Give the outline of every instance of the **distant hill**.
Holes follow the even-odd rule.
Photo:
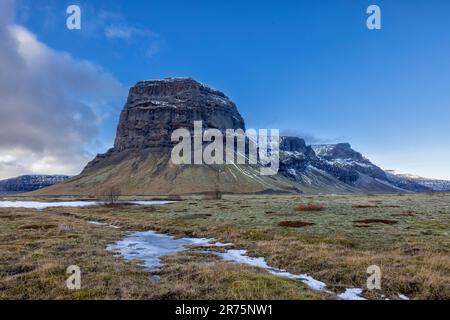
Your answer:
[[[413,184],[417,186],[421,189],[417,191],[440,192],[450,192],[450,181],[445,180],[433,179],[426,178],[415,175],[409,174],[399,174],[392,170],[387,170],[387,174],[390,180],[396,181],[398,185],[408,185]]]
[[[28,192],[33,191],[57,184],[65,181],[71,177],[64,175],[25,175],[21,176],[4,180],[0,180],[0,194],[7,194]]]

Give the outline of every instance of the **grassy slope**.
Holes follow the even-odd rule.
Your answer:
[[[165,259],[167,264],[160,273],[161,283],[152,283],[136,264],[127,263],[104,250],[106,244],[121,238],[126,230],[156,230],[184,236],[212,237],[225,242],[233,242],[237,248],[247,248],[251,256],[266,256],[269,264],[296,273],[308,273],[330,285],[337,293],[348,287],[364,287],[367,279],[366,268],[374,264],[380,266],[383,273],[381,292],[364,292],[369,298],[381,298],[381,293],[394,299],[399,292],[415,298],[435,299],[450,298],[450,211],[448,194],[409,194],[402,195],[246,196],[230,196],[220,201],[205,201],[193,199],[159,207],[77,208],[52,208],[42,212],[22,209],[0,209],[0,298],[119,298],[178,299],[248,298],[303,299],[328,297],[309,290],[296,281],[279,279],[257,269],[221,262],[217,257],[192,250]],[[71,264],[80,265],[83,273],[83,291],[70,292],[64,288],[65,268]],[[290,228],[277,226],[281,221],[299,221],[315,223],[303,228]],[[89,219],[104,221],[122,226],[120,230],[86,224]],[[325,207],[320,211],[296,211],[299,204],[315,203]],[[394,225],[354,223],[366,219],[381,219],[398,222]]]
[[[227,193],[255,193],[267,191],[273,191],[287,193],[317,193],[354,192],[358,190],[337,180],[331,176],[316,169],[307,169],[307,175],[297,183],[281,175],[269,176],[261,176],[259,167],[248,165],[225,165],[221,166],[213,165],[174,165],[170,160],[170,152],[161,152],[145,150],[131,152],[125,152],[114,154],[90,165],[80,175],[62,183],[30,193],[36,195],[69,195],[98,194],[106,191],[112,187],[118,187],[123,195],[171,195],[201,193],[217,190]]]

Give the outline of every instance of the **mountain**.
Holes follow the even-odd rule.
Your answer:
[[[371,162],[360,153],[352,149],[351,145],[347,143],[317,145],[307,146],[302,139],[289,137],[283,137],[280,150],[285,154],[285,159],[282,160],[282,174],[292,179],[298,179],[297,176],[310,177],[311,169],[320,170],[332,176],[338,180],[353,188],[352,191],[377,192],[450,192],[450,181],[429,179],[407,174],[401,175],[391,171],[385,171]],[[295,153],[290,146],[289,148],[283,141],[296,141],[295,146],[299,146]]]
[[[423,192],[450,192],[450,181],[445,180],[431,179],[409,174],[399,174],[392,170],[386,171],[389,179],[390,180],[398,185],[406,185],[405,189],[411,190],[411,185],[414,186],[414,191]]]
[[[172,131],[181,128],[187,128],[193,137],[194,133],[194,121],[203,121],[203,129],[215,128],[223,132],[227,129],[245,129],[245,123],[236,106],[226,95],[219,91],[210,88],[190,78],[171,78],[162,80],[142,81],[130,89],[128,98],[120,117],[114,147],[104,154],[99,155],[87,165],[80,175],[60,185],[42,190],[38,194],[93,194],[106,192],[113,187],[120,189],[122,194],[133,195],[154,195],[204,193],[216,190],[224,192],[237,193],[280,192],[297,192],[296,183],[280,175],[272,177],[260,176],[258,165],[230,165],[226,166],[210,165],[176,165],[171,162],[171,150],[176,143],[171,141]]]
[[[352,192],[402,192],[406,191],[390,183],[384,171],[365,158],[358,152],[352,149],[350,144],[346,143],[336,144],[306,146],[304,139],[292,137],[282,137],[280,145],[281,156],[280,173],[300,183],[304,183],[310,179],[312,174],[317,172],[326,177],[326,184],[333,184]]]
[[[231,193],[262,193],[266,192],[315,193],[383,192],[429,191],[428,187],[413,181],[394,178],[356,151],[347,143],[308,146],[303,139],[296,137],[280,137],[280,159],[278,175],[264,176],[260,174],[261,164],[210,165],[206,164],[188,165],[176,165],[171,160],[172,149],[179,142],[172,142],[171,136],[175,129],[185,128],[192,141],[196,139],[194,121],[202,121],[202,129],[216,129],[222,133],[229,129],[246,129],[245,123],[236,106],[225,94],[189,78],[169,78],[162,80],[140,81],[130,89],[128,98],[120,116],[114,146],[104,154],[97,155],[84,169],[81,174],[60,184],[36,191],[35,194],[102,194],[113,188],[118,189],[122,195],[163,195],[205,193],[216,191]],[[245,155],[248,159],[249,144],[251,141],[247,139]]]
[[[312,192],[358,192],[359,190],[338,179],[328,172],[319,168],[318,164],[319,160],[311,146],[307,146],[303,139],[296,137],[281,137],[280,142],[280,163],[279,174],[288,178],[303,186],[307,187]]]
[[[40,189],[57,184],[69,179],[69,176],[63,175],[25,175],[14,178],[3,180],[0,181],[0,194],[6,194],[28,192]]]

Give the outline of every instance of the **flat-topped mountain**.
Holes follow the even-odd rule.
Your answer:
[[[170,78],[162,80],[141,81],[129,90],[129,95],[120,117],[114,146],[104,154],[99,155],[87,165],[80,175],[56,187],[39,191],[40,194],[93,194],[105,192],[112,187],[120,189],[122,194],[141,195],[151,194],[155,195],[197,193],[202,193],[214,191],[237,193],[272,192],[297,192],[296,183],[283,176],[267,177],[261,176],[257,165],[175,165],[171,160],[171,150],[174,145],[170,138],[174,130],[184,128],[193,131],[194,121],[202,121],[204,129],[245,129],[245,124],[235,105],[224,93],[210,88],[190,78]]]
[[[171,136],[172,132],[179,128],[193,129],[194,121],[202,120],[204,129],[215,128],[223,131],[227,129],[245,129],[245,124],[235,105],[226,95],[219,91],[210,88],[190,78],[171,78],[163,80],[141,81],[131,88],[129,94],[127,102],[121,114],[114,146],[114,150],[119,151],[127,149],[159,148],[172,147]]]

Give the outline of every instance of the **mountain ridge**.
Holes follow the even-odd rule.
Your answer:
[[[2,180],[0,180],[0,194],[12,194],[17,193],[28,192],[37,190],[57,184],[67,180],[71,177],[67,175],[24,175],[16,177]]]
[[[267,192],[312,193],[379,192],[404,192],[433,191],[433,189],[404,178],[396,178],[384,171],[351,147],[350,143],[344,143],[308,146],[303,139],[296,137],[280,137],[280,163],[278,175],[272,176],[261,176],[258,169],[260,165],[241,164],[225,165],[174,165],[170,159],[170,151],[175,144],[170,137],[175,129],[186,128],[192,135],[195,121],[202,121],[203,130],[213,128],[223,132],[227,129],[245,129],[245,123],[236,106],[225,94],[198,82],[191,78],[166,78],[168,79],[140,81],[130,89],[128,97],[120,116],[114,146],[104,154],[97,155],[84,169],[79,175],[63,183],[35,192],[37,194],[90,194],[105,192],[112,187],[119,187],[123,194],[147,194],[151,195],[205,193],[215,190],[228,193],[254,193]]]

